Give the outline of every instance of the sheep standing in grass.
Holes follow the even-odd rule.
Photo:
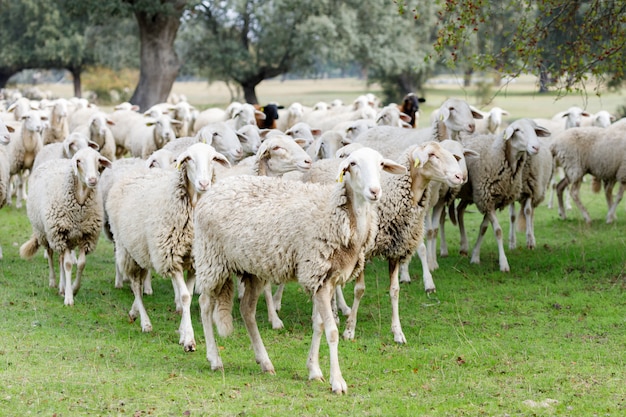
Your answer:
[[[22,123],[11,135],[11,141],[8,146],[9,159],[11,164],[10,173],[17,178],[16,203],[16,208],[21,208],[22,201],[26,199],[26,185],[24,179],[24,175],[26,171],[31,169],[37,154],[43,146],[43,138],[44,122],[48,118],[41,115],[39,111],[35,110],[28,110],[22,117]],[[8,199],[13,194],[10,190]]]
[[[608,207],[606,222],[611,223],[615,220],[617,207],[621,200],[626,186],[626,131],[621,123],[614,123],[609,128],[583,127],[569,130],[554,138],[551,147],[552,154],[564,170],[565,176],[557,185],[557,195],[559,203],[559,214],[562,219],[566,218],[563,201],[563,193],[567,186],[571,185],[570,194],[586,222],[591,224],[591,217],[580,199],[579,190],[585,174],[590,174],[596,177],[596,187],[600,181],[605,183],[605,196]],[[613,187],[616,182],[620,182],[620,187],[614,200],[613,198]]]
[[[498,246],[500,270],[507,273],[510,269],[504,250],[502,229],[499,224],[496,214],[496,210],[500,210],[518,200],[522,190],[523,168],[528,154],[533,155],[539,151],[540,143],[537,136],[544,137],[550,134],[545,128],[539,126],[533,121],[529,119],[519,119],[510,124],[505,130],[503,135],[479,135],[466,138],[462,141],[465,147],[478,153],[480,157],[467,159],[469,180],[462,188],[459,194],[460,202],[457,209],[457,218],[461,236],[460,249],[461,254],[467,254],[468,246],[463,217],[466,207],[473,202],[483,216],[477,240],[472,253],[471,263],[480,263],[480,247],[489,223],[492,225]]]
[[[399,272],[401,264],[409,261],[419,246],[423,245],[425,216],[429,213],[430,186],[431,182],[441,182],[451,187],[459,186],[466,180],[456,157],[437,142],[432,141],[419,145],[415,145],[407,149],[397,161],[406,168],[406,174],[399,176],[384,175],[382,183],[383,194],[376,208],[378,215],[379,229],[373,246],[367,250],[366,259],[381,256],[389,262],[390,295],[392,310],[392,318],[391,329],[396,343],[406,343],[406,338],[402,330],[399,314]],[[356,280],[354,291],[354,300],[343,335],[347,339],[354,339],[359,302],[365,290],[364,269]]]
[[[10,132],[13,131],[13,127],[8,126],[0,119],[0,209],[6,204],[9,189],[10,171],[10,159],[6,147],[11,141]],[[3,256],[1,246],[0,249],[0,261]]]
[[[27,207],[27,212],[33,231],[31,238],[20,247],[20,256],[25,259],[30,259],[37,251],[40,246],[44,247],[47,254],[49,270],[49,287],[56,287],[53,256],[55,252],[59,254],[60,275],[59,286],[59,293],[64,295],[64,305],[74,305],[74,296],[79,290],[87,255],[95,249],[101,232],[103,213],[101,196],[97,188],[101,171],[111,166],[111,162],[89,147],[80,150],[70,159],[53,160],[42,164],[30,175],[29,186],[31,194]],[[70,252],[74,249],[78,250],[76,277],[72,284],[72,274],[73,256]]]
[[[194,233],[192,220],[194,208],[200,195],[210,189],[214,181],[215,164],[229,165],[226,157],[218,153],[210,145],[199,143],[191,146],[177,157],[178,170],[152,170],[148,173],[140,173],[115,181],[109,190],[105,208],[115,244],[116,264],[123,275],[129,279],[135,299],[129,314],[132,319],[140,317],[142,331],[148,332],[153,329],[142,299],[142,287],[145,279],[152,269],[162,276],[171,278],[182,315],[179,329],[180,339],[185,351],[194,351],[196,347],[191,319],[190,308],[195,279],[191,250]]]
[[[381,170],[400,174],[406,169],[367,147],[352,152],[342,163],[338,173],[338,182],[332,185],[308,184],[278,178],[243,176],[224,179],[201,198],[194,213],[195,235],[193,248],[202,320],[207,348],[207,357],[213,370],[223,369],[213,330],[214,319],[220,335],[228,335],[232,330],[233,283],[231,273],[240,276],[246,289],[240,304],[241,314],[250,337],[256,360],[264,372],[276,373],[260,336],[255,317],[257,300],[267,282],[279,283],[297,280],[313,298],[313,336],[307,363],[310,380],[323,380],[319,362],[319,350],[322,334],[325,330],[330,353],[330,381],[333,393],[346,393],[347,385],[341,373],[338,358],[338,332],[331,308],[331,299],[337,285],[341,285],[359,273],[364,267],[366,250],[373,244],[377,229],[377,216],[374,204],[381,198],[382,190],[380,180]]]

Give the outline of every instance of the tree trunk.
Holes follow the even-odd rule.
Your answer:
[[[138,84],[129,102],[138,105],[143,112],[155,104],[166,101],[169,95],[180,68],[180,63],[174,48],[174,43],[180,23],[180,18],[187,1],[177,0],[172,0],[174,13],[150,13],[140,10],[134,11],[138,23],[140,38],[140,74]]]
[[[470,87],[473,73],[473,69],[471,68],[470,68],[464,71],[464,87]]]
[[[68,69],[72,75],[73,81],[74,92],[74,96],[80,98],[82,97],[82,90],[81,77],[82,69],[79,65],[79,67],[75,67],[69,68]]]
[[[546,71],[542,69],[540,72],[539,79],[539,93],[545,93],[549,91],[548,85],[549,83],[549,75]]]
[[[19,71],[13,70],[0,70],[0,88],[6,88],[6,85],[11,77]]]
[[[258,100],[256,94],[255,88],[260,83],[251,81],[252,82],[245,82],[241,84],[241,85],[243,89],[244,97],[246,103],[254,104],[258,104]]]

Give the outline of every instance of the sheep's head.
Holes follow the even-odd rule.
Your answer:
[[[472,134],[475,130],[475,124],[474,119],[482,119],[483,115],[478,111],[472,108],[465,101],[458,99],[447,99],[439,109],[439,120],[445,124],[449,132],[459,132],[463,131]]]
[[[464,159],[462,146],[459,142],[451,140],[447,140],[440,143],[432,141],[419,145],[414,146],[410,151],[412,163],[411,172],[411,176],[419,175],[429,180],[441,182],[451,187],[461,186],[466,180],[467,176],[467,171],[464,172],[459,162]],[[458,146],[457,152],[461,155],[456,155],[447,149],[446,146]]]
[[[273,176],[296,170],[303,171],[309,170],[312,164],[312,159],[306,151],[304,151],[300,145],[290,137],[283,135],[273,135],[263,141],[257,153],[257,158],[260,164],[260,168],[264,166],[267,169],[259,174]]]
[[[231,164],[233,164],[244,156],[243,148],[237,135],[236,131],[225,123],[222,122],[218,123],[213,123],[202,128],[196,135],[198,142],[204,143],[213,146],[216,151],[226,156]]]
[[[536,124],[532,119],[520,119],[515,121],[505,129],[503,139],[510,141],[512,147],[519,152],[526,151],[528,154],[533,155],[537,154],[539,150],[540,144],[538,137],[545,137],[550,136],[549,130]]]
[[[102,171],[106,168],[111,168],[112,164],[108,159],[104,157],[97,151],[90,147],[84,147],[75,153],[71,160],[74,175],[78,177],[82,183],[91,189],[96,188]]]
[[[381,198],[382,194],[381,184],[380,180],[382,171],[398,175],[406,173],[405,167],[389,159],[384,158],[379,152],[367,147],[363,147],[353,151],[340,163],[337,182],[346,182],[347,186],[353,190],[355,197],[371,202],[376,202]],[[348,180],[345,179],[347,173],[348,175]]]
[[[176,165],[179,170],[184,170],[187,180],[187,189],[190,196],[203,193],[209,189],[214,182],[215,168],[215,162],[226,167],[230,167],[230,163],[226,157],[215,150],[212,146],[202,143],[196,143],[188,148],[176,158]]]

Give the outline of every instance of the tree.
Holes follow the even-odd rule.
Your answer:
[[[437,38],[434,44],[436,58],[444,58],[452,67],[462,59],[470,59],[474,68],[479,69],[496,68],[515,77],[522,73],[549,74],[558,84],[558,88],[568,91],[574,88],[583,88],[590,74],[601,84],[609,79],[610,84],[617,85],[624,80],[626,41],[626,2],[606,0],[535,0],[490,2],[486,0],[438,0],[439,7],[437,27]],[[490,40],[495,49],[482,50],[472,56],[460,56],[459,49],[477,36],[484,37]],[[508,22],[509,26],[505,36],[491,31],[497,18],[505,13],[515,15],[518,20]],[[408,2],[399,0],[398,4],[401,11],[409,8]],[[498,37],[504,42],[498,44]]]
[[[350,11],[348,5],[330,0],[305,1],[301,0],[276,0],[271,2],[260,0],[227,0],[218,2],[203,1],[185,19],[181,35],[180,45],[188,65],[200,75],[206,76],[210,80],[221,80],[241,85],[246,103],[258,103],[255,87],[264,80],[290,72],[312,73],[318,63],[337,55],[342,48],[337,20]]]

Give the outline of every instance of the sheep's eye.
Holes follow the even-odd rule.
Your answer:
[[[358,164],[354,161],[353,160],[350,164],[350,166],[355,166]]]
[[[272,149],[273,152],[276,152],[282,149],[280,146],[274,146]]]
[[[461,160],[461,157],[457,155],[453,155],[456,160],[459,161]]]

